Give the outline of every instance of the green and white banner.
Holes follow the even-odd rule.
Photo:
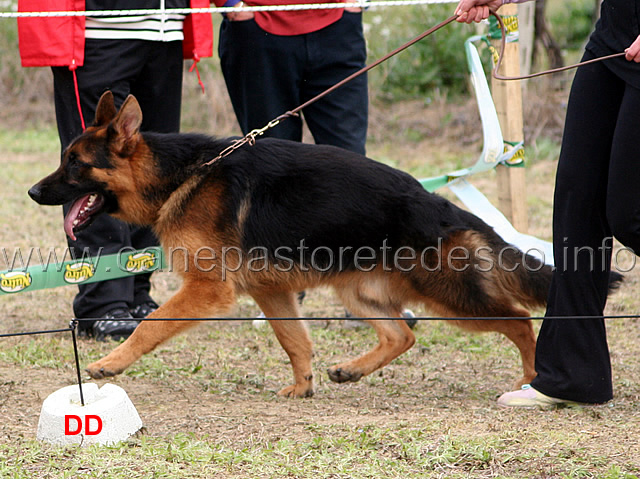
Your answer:
[[[159,247],[152,247],[142,250],[127,249],[116,254],[92,257],[88,257],[51,264],[40,264],[21,269],[15,269],[0,271],[0,295],[52,288],[61,286],[83,284],[116,279],[132,275],[152,272],[164,267],[163,250]]]

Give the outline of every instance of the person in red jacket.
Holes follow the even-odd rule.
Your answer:
[[[222,70],[233,106],[243,134],[263,126],[276,117],[298,106],[363,67],[366,60],[366,46],[363,33],[361,8],[354,8],[261,12],[231,12],[226,14],[220,28],[219,53]],[[304,110],[302,114],[317,144],[329,144],[364,154],[368,119],[368,89],[366,75],[362,75]],[[288,118],[275,127],[265,132],[266,136],[302,141],[302,118]],[[278,4],[322,3],[321,0],[278,0]],[[257,6],[274,4],[273,0],[246,0],[246,6]],[[237,0],[214,0],[217,6],[238,6],[243,4]]]
[[[142,130],[161,132],[178,132],[180,123],[183,57],[197,60],[212,55],[213,41],[211,14],[170,15],[160,14],[128,16],[125,10],[198,7],[208,7],[210,2],[203,0],[19,0],[19,11],[43,12],[56,11],[116,11],[110,16],[22,17],[18,19],[19,43],[22,65],[26,67],[52,67],[56,118],[62,151],[93,120],[98,100],[107,89],[113,92],[118,107],[129,94],[136,95],[144,114]],[[145,274],[79,286],[73,305],[76,318],[101,318],[94,321],[80,321],[79,331],[100,340],[108,338],[119,339],[129,336],[138,324],[131,319],[145,317],[158,306],[150,296],[150,275]],[[150,229],[131,226],[103,214],[88,228],[78,233],[75,240],[68,238],[68,244],[78,257],[86,253],[95,256],[156,245],[157,241]]]

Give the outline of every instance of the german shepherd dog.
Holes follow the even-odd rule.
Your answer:
[[[331,286],[348,310],[361,318],[401,318],[403,306],[417,302],[442,317],[496,318],[517,317],[522,319],[450,320],[455,325],[473,331],[496,331],[505,334],[520,350],[525,375],[516,384],[528,383],[535,376],[534,361],[536,337],[526,309],[545,305],[552,269],[504,242],[486,223],[443,198],[425,191],[412,176],[357,154],[337,148],[263,138],[205,166],[232,142],[195,134],[164,134],[140,132],[142,113],[136,99],[130,95],[117,111],[111,92],[106,92],[99,101],[94,123],[65,150],[60,167],[29,190],[29,195],[40,205],[60,205],[74,201],[64,224],[68,236],[88,226],[96,215],[106,213],[131,224],[151,225],[167,254],[174,249],[186,250],[188,261],[172,265],[183,278],[182,288],[149,318],[203,318],[227,315],[239,294],[250,294],[268,318],[271,326],[291,361],[295,382],[278,393],[283,396],[304,397],[313,395],[312,343],[304,322],[298,319],[296,292],[319,286]],[[403,319],[368,319],[380,340],[375,348],[357,358],[329,368],[328,375],[335,382],[356,381],[391,362],[414,345],[415,337]],[[118,375],[141,356],[199,321],[187,321],[143,321],[125,342],[86,369],[94,379]]]

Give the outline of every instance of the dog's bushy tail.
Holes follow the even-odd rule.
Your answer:
[[[499,281],[503,287],[518,303],[527,308],[543,307],[546,305],[551,284],[553,269],[550,265],[544,263],[539,259],[506,244],[501,251],[500,264],[496,271]]]
[[[516,301],[528,308],[543,307],[547,304],[554,267],[544,263],[539,259],[505,244],[506,248],[502,249],[501,265],[498,269],[499,280],[507,291],[511,293]],[[609,294],[617,289],[624,280],[623,275],[611,270],[609,278]]]
[[[419,268],[410,275],[412,287],[423,299],[426,307],[447,316],[495,318],[528,316],[531,309],[546,307],[552,282],[553,270],[552,266],[508,243],[480,218],[464,210],[454,209],[449,218],[453,218],[452,224],[445,229],[439,258],[432,257],[424,264],[425,268]],[[615,290],[623,279],[618,272],[611,272],[609,291]],[[428,274],[436,264],[443,267],[435,274]]]

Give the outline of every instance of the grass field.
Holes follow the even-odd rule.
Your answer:
[[[0,478],[32,478],[262,477],[329,478],[507,477],[630,478],[640,475],[640,412],[640,322],[633,318],[608,321],[614,373],[615,400],[604,406],[540,410],[505,410],[495,406],[495,398],[520,376],[519,356],[509,342],[496,334],[470,335],[434,321],[421,321],[417,327],[418,345],[383,370],[354,384],[335,385],[323,373],[327,367],[370,348],[376,338],[370,329],[344,329],[340,322],[317,319],[311,322],[315,346],[316,396],[303,400],[283,400],[274,393],[291,380],[289,362],[268,327],[256,330],[249,321],[208,322],[143,358],[122,376],[109,381],[126,389],[144,422],[145,433],[114,447],[62,448],[36,442],[35,433],[42,401],[52,392],[74,382],[73,354],[69,334],[0,339]],[[59,209],[36,206],[25,193],[31,184],[54,168],[58,160],[55,133],[46,129],[38,131],[1,131],[0,147],[5,183],[1,196],[4,218],[0,235],[0,247],[10,252],[16,249],[65,247]],[[370,145],[370,155],[422,176],[473,162],[479,150],[478,138],[464,145],[449,143],[438,137],[392,145],[384,141]],[[71,317],[72,287],[0,297],[0,333],[65,327]],[[556,144],[540,139],[530,150],[528,193],[531,233],[548,239]],[[640,309],[636,291],[637,275],[632,271],[621,291],[610,299],[609,312],[636,315]],[[307,317],[341,316],[342,308],[326,290],[310,292],[303,309]],[[86,364],[109,351],[114,345],[80,340],[81,364]],[[176,279],[164,272],[154,278],[154,296],[164,302],[177,287]],[[492,172],[472,180],[492,200],[497,196]],[[235,315],[249,320],[259,312],[249,299],[241,299]],[[409,104],[392,111],[399,123],[417,122]],[[452,116],[434,118],[427,115],[423,121],[446,126]]]
[[[496,334],[470,335],[436,321],[422,321],[416,326],[417,345],[382,370],[353,384],[336,385],[327,379],[325,369],[368,349],[376,342],[372,329],[345,329],[341,322],[319,319],[343,315],[343,309],[327,290],[309,291],[302,311],[309,318],[315,345],[316,396],[302,400],[278,399],[276,392],[291,381],[290,364],[269,328],[255,329],[250,322],[259,312],[251,300],[242,297],[234,314],[245,321],[210,321],[164,345],[109,382],[125,388],[146,426],[139,436],[112,447],[54,447],[35,440],[42,401],[55,390],[75,383],[74,355],[69,333],[0,339],[0,479],[9,478],[455,478],[638,478],[640,473],[640,320],[633,318],[609,320],[608,327],[613,366],[615,399],[607,405],[548,410],[505,410],[494,402],[521,375],[519,355],[509,341]],[[60,208],[39,207],[26,196],[27,188],[57,166],[59,153],[50,101],[50,73],[31,69],[17,88],[25,97],[3,98],[0,116],[0,159],[4,181],[0,196],[3,218],[0,227],[0,270],[8,270],[17,251],[65,249]],[[479,119],[470,100],[447,101],[445,94],[427,100],[372,104],[369,155],[421,178],[472,165],[482,148]],[[550,240],[553,183],[566,91],[541,81],[531,82],[525,105],[529,233]],[[70,287],[0,296],[0,334],[4,333],[66,327],[72,315],[71,303],[76,290]],[[186,76],[184,129],[226,135],[238,133],[220,76],[214,70],[202,70],[208,93],[202,96],[192,74]],[[640,313],[637,267],[631,269],[622,288],[609,300],[608,314],[634,316]],[[81,367],[108,353],[115,345],[82,339],[79,343]],[[153,296],[162,303],[180,286],[168,272],[153,275]],[[497,204],[494,172],[472,178],[472,183]],[[12,119],[16,108],[23,108],[20,125]],[[0,71],[20,67],[3,62]]]

